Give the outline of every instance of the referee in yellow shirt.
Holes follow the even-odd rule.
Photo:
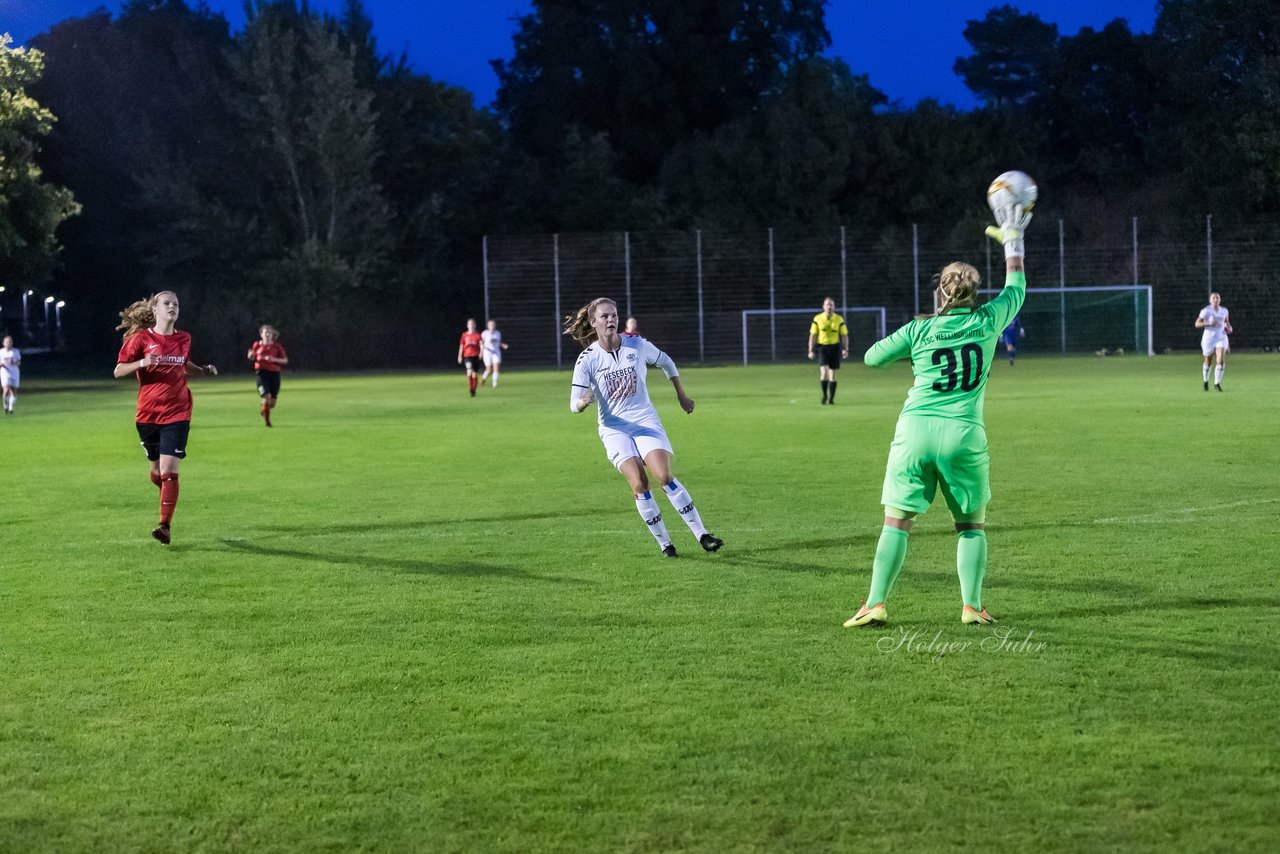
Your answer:
[[[837,386],[836,373],[840,366],[841,357],[848,357],[848,330],[843,318],[834,312],[835,304],[831,297],[827,297],[823,304],[823,311],[815,316],[811,325],[808,341],[808,359],[815,359],[815,342],[822,390],[822,404],[834,404]]]

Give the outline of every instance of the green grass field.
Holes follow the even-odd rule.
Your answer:
[[[917,526],[884,630],[841,630],[867,590],[886,451],[910,376],[905,364],[884,373],[846,366],[837,407],[820,407],[813,366],[685,369],[684,382],[699,409],[685,417],[660,376],[651,385],[676,449],[676,468],[725,550],[703,555],[673,511],[665,514],[683,558],[663,560],[597,441],[594,416],[567,413],[569,373],[506,371],[501,386],[469,400],[461,374],[286,377],[275,429],[263,429],[248,376],[201,381],[171,548],[150,539],[158,501],[133,431],[133,382],[48,382],[30,359],[16,416],[0,419],[5,464],[0,629],[0,852],[137,851],[775,851],[928,850],[980,846],[1012,851],[1280,850],[1280,598],[1277,550],[1280,358],[1233,356],[1221,394],[1201,392],[1198,357],[1035,359],[996,365],[986,400],[993,482],[986,605],[1003,620],[995,630],[960,626],[953,534],[941,502]]]

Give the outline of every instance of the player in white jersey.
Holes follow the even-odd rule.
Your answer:
[[[649,473],[659,482],[672,505],[708,553],[719,550],[724,542],[707,531],[686,488],[671,475],[671,445],[647,391],[647,368],[657,366],[672,383],[683,411],[693,413],[695,402],[685,394],[674,361],[641,336],[619,336],[617,306],[611,299],[598,298],[565,319],[565,333],[585,347],[574,368],[569,411],[578,414],[597,401],[599,432],[609,460],[627,480],[634,495],[637,509],[666,557],[678,557],[649,486]]]
[[[1203,358],[1202,372],[1203,388],[1207,392],[1209,388],[1209,371],[1211,359],[1215,359],[1214,386],[1218,391],[1222,391],[1221,382],[1225,368],[1225,355],[1229,350],[1228,335],[1233,331],[1230,322],[1228,309],[1221,306],[1221,298],[1219,292],[1210,293],[1210,303],[1201,310],[1195,322],[1195,327],[1203,330],[1201,343]]]
[[[16,397],[16,391],[20,385],[20,370],[21,356],[20,351],[13,347],[13,337],[5,335],[0,348],[0,384],[3,396],[3,408],[6,415],[13,414]]]
[[[500,368],[502,361],[502,350],[508,349],[508,345],[502,342],[502,333],[497,329],[495,320],[491,319],[487,321],[485,330],[481,332],[481,351],[484,367],[484,371],[480,379],[481,385],[492,373],[492,387],[497,388]]]

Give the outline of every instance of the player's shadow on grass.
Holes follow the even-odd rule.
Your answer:
[[[586,517],[598,515],[590,513],[569,513],[549,511],[534,513],[521,513],[487,516],[459,517],[443,519],[432,518],[380,523],[361,523],[313,525],[260,525],[255,527],[269,533],[322,536],[337,533],[359,533],[375,531],[425,530],[433,526],[488,524],[556,519],[557,520],[574,517]]]
[[[1204,611],[1242,609],[1280,609],[1280,598],[1262,598],[1254,597],[1235,599],[1208,597],[1192,597],[1177,599],[1162,599],[1134,597],[1092,606],[1071,607],[1053,611],[1025,611],[1019,616],[1041,618],[1066,617],[1074,621],[1080,618],[1164,614],[1171,612],[1195,612],[1203,615]],[[1115,585],[1108,581],[1106,587],[1110,594]]]
[[[425,560],[381,557],[367,554],[358,555],[329,552],[317,552],[261,546],[241,540],[221,539],[222,546],[233,551],[263,557],[273,557],[317,562],[368,569],[392,570],[406,573],[464,577],[486,577],[557,582],[575,584],[590,583],[574,578],[533,574],[513,567],[471,562],[438,563]]]

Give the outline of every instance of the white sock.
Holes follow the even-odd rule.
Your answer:
[[[1203,382],[1208,382],[1209,378],[1209,373],[1210,369],[1209,365],[1206,364],[1202,366],[1202,372]]]
[[[665,485],[663,489],[672,505],[683,519],[695,536],[699,538],[708,533],[702,522],[692,499],[687,490],[678,481],[672,480],[669,484]]]
[[[1216,365],[1214,373],[1214,379],[1215,385],[1220,385],[1223,375],[1225,369],[1225,365]]]
[[[638,512],[647,525],[651,533],[660,546],[664,548],[672,543],[661,516],[658,504],[649,491],[644,493],[635,495],[635,501]]]
[[[492,376],[492,388],[496,388],[498,381],[498,373],[495,372]]]

